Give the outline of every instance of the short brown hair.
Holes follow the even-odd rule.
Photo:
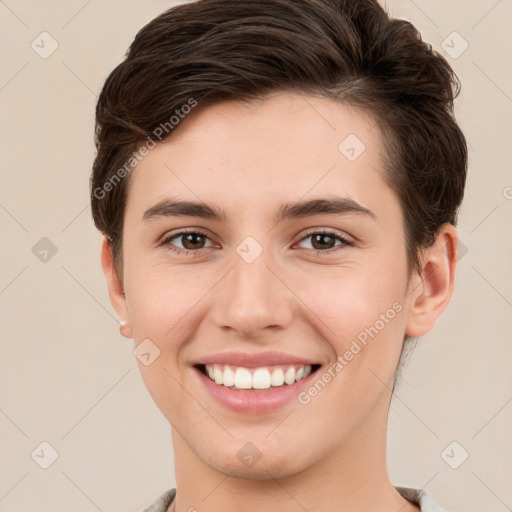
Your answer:
[[[194,100],[200,107],[224,100],[252,101],[274,91],[291,91],[326,97],[369,111],[380,127],[387,151],[384,160],[386,181],[399,197],[404,217],[409,270],[419,270],[418,249],[431,245],[442,223],[456,224],[458,210],[463,198],[467,164],[467,150],[465,138],[453,115],[453,101],[460,91],[460,83],[447,61],[422,40],[419,32],[409,21],[391,18],[375,0],[200,0],[171,8],[150,22],[138,32],[123,61],[109,75],[99,96],[96,109],[96,155],[91,178],[91,206],[95,224],[110,240],[118,273],[122,266],[121,244],[129,171],[136,163],[136,151],[154,136],[157,126],[169,126],[169,120]]]

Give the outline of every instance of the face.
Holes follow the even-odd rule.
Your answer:
[[[150,354],[138,362],[144,380],[155,402],[197,460],[225,474],[249,478],[279,477],[293,474],[377,437],[382,440],[394,375],[406,333],[414,335],[414,315],[419,293],[408,293],[407,259],[402,214],[397,196],[383,181],[380,134],[373,120],[361,112],[330,100],[279,92],[258,103],[225,102],[193,111],[166,142],[152,149],[133,172],[128,193],[123,236],[123,295],[110,290],[120,317],[129,322],[137,348]],[[208,209],[175,206],[177,202],[200,203]],[[253,455],[260,457],[256,464],[248,462]]]

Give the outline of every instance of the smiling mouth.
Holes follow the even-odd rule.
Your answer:
[[[257,368],[248,368],[224,364],[199,364],[194,366],[204,375],[212,381],[221,386],[231,389],[241,391],[263,391],[284,386],[290,386],[303,379],[320,368],[321,364],[305,365],[296,364],[282,365],[275,365]]]

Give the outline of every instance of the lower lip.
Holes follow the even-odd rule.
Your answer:
[[[194,368],[207,390],[215,400],[224,406],[239,413],[260,414],[276,410],[297,398],[298,394],[308,385],[313,376],[317,371],[311,373],[306,377],[290,385],[284,384],[279,387],[272,387],[266,390],[235,390],[216,383],[204,374],[198,368]]]

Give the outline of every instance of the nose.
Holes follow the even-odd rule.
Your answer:
[[[268,336],[268,331],[284,329],[290,324],[293,318],[295,307],[294,300],[295,296],[287,286],[284,274],[264,251],[254,262],[248,262],[236,253],[233,266],[221,283],[215,302],[214,321],[217,326],[224,330],[234,331],[240,337],[255,338]]]

